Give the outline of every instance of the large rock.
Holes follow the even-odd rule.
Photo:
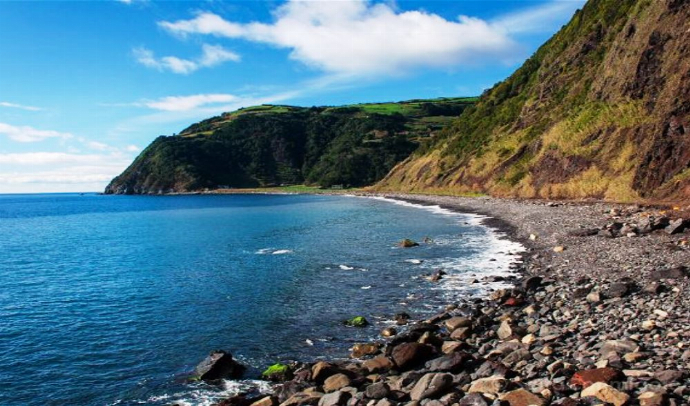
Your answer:
[[[199,379],[206,381],[221,379],[236,379],[241,378],[246,368],[234,360],[231,354],[221,350],[217,350],[212,352],[195,368],[194,375]]]
[[[371,373],[378,373],[385,372],[393,368],[394,366],[393,362],[386,356],[381,355],[366,361],[362,365],[362,367]]]
[[[458,317],[453,317],[445,321],[445,325],[447,329],[451,332],[459,328],[466,327],[471,327],[473,321],[469,318],[456,316]]]
[[[423,362],[433,354],[433,348],[429,346],[414,342],[412,343],[403,343],[396,346],[392,351],[392,358],[395,364],[401,370],[407,370]]]
[[[668,226],[666,226],[664,230],[669,234],[675,234],[680,233],[684,231],[686,227],[686,222],[681,218],[680,218],[670,222]]]
[[[415,385],[410,393],[410,397],[413,401],[417,400],[418,401],[424,399],[437,397],[445,392],[453,383],[453,376],[445,373],[430,373],[423,376]]]
[[[339,369],[333,365],[327,362],[320,361],[313,365],[311,370],[312,372],[311,376],[313,381],[319,384],[323,383],[327,378],[338,373]]]
[[[613,404],[615,406],[621,406],[626,404],[629,400],[630,396],[625,393],[619,391],[607,384],[602,382],[597,382],[584,389],[581,393],[581,397],[594,397],[604,402]]]
[[[378,382],[370,385],[366,387],[365,394],[367,398],[372,399],[382,399],[388,396],[390,392],[390,388],[387,383],[383,382]]]
[[[513,330],[511,324],[507,321],[503,321],[500,326],[497,332],[498,337],[503,340],[509,339],[513,334]]]
[[[478,393],[486,393],[490,394],[495,395],[503,391],[503,390],[506,385],[506,379],[500,376],[490,376],[490,377],[478,379],[472,382],[469,391],[471,393],[477,392]]]
[[[360,344],[356,344],[352,347],[351,356],[353,358],[361,358],[368,355],[372,355],[378,352],[380,347],[377,343],[361,343]]]
[[[544,399],[524,389],[518,389],[506,393],[500,396],[500,400],[507,402],[511,406],[542,406],[546,403]]]
[[[634,352],[638,349],[638,344],[633,341],[627,340],[607,340],[599,351],[602,356],[606,357],[612,354],[622,355],[627,353]]]
[[[484,397],[479,393],[470,393],[465,396],[458,402],[458,406],[487,406],[489,405]]]
[[[475,360],[473,356],[465,352],[456,352],[428,361],[425,365],[426,369],[431,372],[446,372],[457,373],[461,372],[469,365],[473,364]]]
[[[252,402],[250,406],[276,406],[277,404],[275,397],[271,396],[265,396],[261,398]]]
[[[650,278],[654,280],[667,279],[681,279],[690,276],[687,268],[683,266],[673,268],[669,269],[660,269],[650,272]]]
[[[643,393],[638,396],[638,401],[641,406],[663,406],[667,403],[664,394],[658,392],[648,391]]]
[[[319,401],[318,406],[344,406],[351,397],[350,393],[338,391],[336,392],[330,393],[323,396]]]
[[[346,375],[341,373],[338,373],[327,378],[323,383],[323,389],[326,393],[331,392],[337,391],[345,387],[350,386],[351,382],[350,378]]]
[[[608,383],[615,380],[619,380],[623,377],[621,372],[612,368],[607,367],[605,368],[599,368],[587,370],[582,370],[575,373],[570,380],[570,384],[582,386],[584,388],[598,382]]]
[[[317,392],[310,392],[308,393],[304,392],[300,392],[295,394],[285,401],[279,405],[282,406],[294,406],[317,405],[324,394]]]

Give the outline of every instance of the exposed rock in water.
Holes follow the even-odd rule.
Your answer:
[[[236,379],[241,378],[246,368],[234,360],[231,354],[221,350],[212,351],[195,369],[194,374],[200,380],[208,381],[222,379]]]

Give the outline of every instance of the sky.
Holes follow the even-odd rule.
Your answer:
[[[585,0],[446,0],[422,1],[329,0],[156,2],[147,0],[79,1],[0,1],[0,193],[90,192],[101,191],[158,135],[174,135],[196,121],[247,106],[267,103],[306,106],[395,101],[406,99],[477,95],[508,76],[582,7]]]

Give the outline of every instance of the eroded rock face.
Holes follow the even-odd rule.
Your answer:
[[[237,379],[242,376],[246,368],[234,360],[231,354],[221,350],[217,350],[212,352],[196,367],[194,372],[195,376],[202,380],[207,381],[222,379]]]

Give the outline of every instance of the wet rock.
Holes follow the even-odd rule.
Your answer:
[[[626,404],[629,400],[630,396],[623,392],[621,392],[609,385],[602,382],[597,382],[584,389],[581,393],[581,397],[594,397],[604,402],[613,404],[615,406],[621,406]]]
[[[505,387],[507,382],[505,378],[500,376],[492,376],[490,377],[478,379],[472,382],[468,392],[472,393],[474,392],[481,393],[486,393],[495,395],[503,391]]]
[[[376,354],[379,350],[380,346],[375,343],[362,343],[360,344],[355,344],[352,349],[350,357],[355,358],[361,358],[365,356]]]
[[[599,382],[608,383],[622,378],[621,372],[615,369],[606,367],[608,368],[599,368],[587,370],[582,370],[575,373],[572,377],[570,381],[571,384],[580,386],[584,388],[588,387],[595,383]]]
[[[397,330],[396,329],[391,327],[388,327],[381,330],[381,336],[386,337],[391,337],[396,335],[397,334]]]
[[[533,276],[526,278],[522,283],[522,287],[527,291],[533,291],[538,289],[542,284],[543,278],[539,276]]]
[[[524,389],[518,389],[506,393],[500,396],[500,399],[506,402],[511,406],[542,406],[546,404],[544,399]]]
[[[321,361],[313,365],[311,371],[312,380],[319,384],[323,383],[327,378],[338,373],[339,369],[330,363]]]
[[[357,316],[350,319],[343,321],[343,324],[347,326],[352,327],[363,328],[369,325],[368,321],[365,317],[361,316]]]
[[[194,374],[198,379],[206,381],[221,379],[237,379],[242,376],[246,368],[234,360],[231,354],[221,350],[217,350],[210,353],[195,369]]]
[[[445,373],[430,373],[423,376],[416,384],[410,393],[410,398],[413,400],[419,400],[437,397],[452,385],[453,381],[453,376]]]
[[[418,245],[420,244],[410,239],[405,239],[401,241],[400,241],[398,245],[399,246],[403,248],[408,248],[420,246]]]
[[[394,317],[394,319],[397,325],[404,325],[408,323],[411,316],[407,313],[403,312],[401,313],[397,313]]]
[[[433,354],[433,348],[427,345],[421,344],[415,342],[413,343],[403,343],[392,349],[392,359],[396,366],[402,370],[406,370],[425,361],[429,357]]]
[[[323,388],[325,392],[332,392],[337,391],[345,387],[350,386],[351,382],[350,378],[346,375],[342,373],[338,373],[327,378],[323,383]]]
[[[262,378],[270,381],[277,382],[283,382],[289,380],[293,378],[293,371],[291,367],[285,364],[276,363],[270,366],[262,373]]]

